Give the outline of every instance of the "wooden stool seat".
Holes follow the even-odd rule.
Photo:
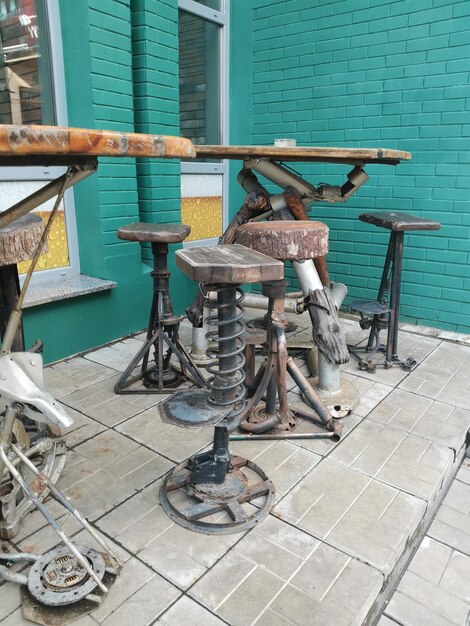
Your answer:
[[[176,251],[176,265],[192,279],[199,282],[211,284],[242,284],[282,280],[284,275],[284,267],[282,263],[269,256],[237,244],[184,249]]]
[[[275,258],[285,260],[298,260],[319,258],[325,256],[328,252],[328,225],[315,221],[271,221],[269,222],[253,222],[242,225],[237,229],[236,238],[237,243]]]
[[[427,219],[412,215],[399,212],[375,212],[373,213],[364,213],[359,216],[359,220],[384,228],[394,231],[433,230],[437,230],[441,228],[441,223]]]
[[[189,226],[182,224],[164,224],[136,222],[120,227],[117,232],[118,238],[129,241],[160,243],[180,243],[187,237],[191,230]]]

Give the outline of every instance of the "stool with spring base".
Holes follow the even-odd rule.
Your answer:
[[[238,426],[246,405],[246,395],[244,365],[244,312],[241,306],[244,296],[240,284],[283,279],[284,268],[282,262],[235,244],[179,250],[176,254],[177,265],[193,279],[206,284],[209,291],[216,291],[217,301],[207,300],[205,306],[215,310],[217,314],[209,316],[208,325],[216,325],[216,330],[209,332],[209,340],[218,343],[218,350],[208,350],[208,356],[215,358],[206,368],[213,376],[207,383],[208,389],[190,389],[178,391],[158,405],[162,421],[185,428],[215,427],[212,449],[195,455],[171,471],[164,480],[160,492],[160,499],[163,508],[173,521],[191,530],[211,534],[241,532],[253,527],[268,514],[274,502],[274,487],[262,469],[247,459],[231,456],[229,450],[229,432]],[[253,500],[258,500],[257,507],[249,506]]]
[[[360,325],[362,329],[370,329],[367,345],[362,349],[363,353],[359,354],[357,346],[350,347],[350,352],[359,362],[359,368],[373,373],[378,365],[387,368],[397,365],[407,371],[411,371],[418,364],[411,356],[405,360],[400,359],[397,353],[399,313],[404,237],[405,231],[428,230],[437,230],[441,227],[440,223],[415,216],[396,212],[362,213],[358,218],[364,222],[388,229],[391,233],[380,285],[377,301],[367,301],[355,300],[350,303],[350,308],[360,314]],[[380,344],[380,331],[387,329],[387,341],[385,347]],[[377,362],[372,358],[379,351],[385,353],[385,360]]]
[[[187,351],[179,339],[179,325],[186,318],[182,316],[175,316],[172,309],[169,290],[169,273],[167,267],[168,243],[181,243],[190,232],[190,227],[182,224],[153,224],[136,222],[118,229],[118,237],[126,241],[151,242],[154,265],[154,269],[152,273],[154,293],[145,343],[132,360],[117,382],[114,389],[116,394],[131,394],[164,393],[179,386],[184,382],[192,379],[200,388],[205,385],[204,379]],[[180,363],[181,371],[175,368],[169,361],[174,354]],[[145,389],[128,388],[142,379]],[[152,347],[154,351],[154,365],[149,365]],[[132,373],[141,362],[140,372],[136,375]]]

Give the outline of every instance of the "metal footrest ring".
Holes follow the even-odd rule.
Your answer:
[[[233,456],[231,460],[231,466],[225,477],[224,483],[219,484],[211,483],[195,484],[191,482],[191,459],[187,460],[173,469],[165,478],[160,489],[160,501],[163,509],[173,521],[187,529],[206,534],[227,534],[246,531],[252,528],[268,515],[274,503],[275,491],[271,481],[259,466],[245,458]],[[260,506],[258,501],[255,508],[252,501],[264,498]]]

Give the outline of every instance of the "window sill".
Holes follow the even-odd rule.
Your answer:
[[[81,275],[67,277],[38,283],[29,286],[27,294],[22,308],[29,308],[53,302],[108,290],[115,288],[118,284],[114,281],[99,279],[91,276],[80,274]]]

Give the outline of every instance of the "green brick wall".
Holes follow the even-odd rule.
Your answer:
[[[99,172],[74,187],[81,269],[82,273],[116,281],[118,286],[110,291],[28,309],[25,313],[26,340],[29,344],[38,336],[44,340],[46,363],[100,345],[147,326],[152,290],[148,264],[142,262],[142,250],[138,244],[120,241],[115,235],[119,226],[136,220],[176,222],[180,220],[180,199],[179,163],[175,161],[122,159],[99,159]],[[162,134],[178,134],[177,7],[177,0],[59,0],[64,56],[68,120],[69,126]],[[149,249],[144,251],[144,260],[149,261]],[[181,311],[182,305],[176,296],[175,304]]]
[[[232,2],[232,41],[245,46],[244,55],[232,54],[231,99],[232,114],[231,144],[248,141],[257,144],[272,144],[276,137],[295,137],[299,145],[382,147],[411,151],[414,159],[396,166],[368,166],[369,181],[344,205],[315,204],[310,214],[330,225],[329,265],[334,279],[348,284],[351,297],[372,298],[376,296],[389,233],[357,221],[360,212],[374,210],[399,210],[441,221],[441,231],[406,235],[401,314],[405,321],[469,333],[470,327],[470,1],[460,0],[245,0],[242,14],[239,3]],[[298,168],[315,183],[341,184],[347,170],[341,166],[311,165]],[[248,125],[237,105],[241,96],[243,111],[252,111]],[[240,193],[233,187],[233,196]]]

